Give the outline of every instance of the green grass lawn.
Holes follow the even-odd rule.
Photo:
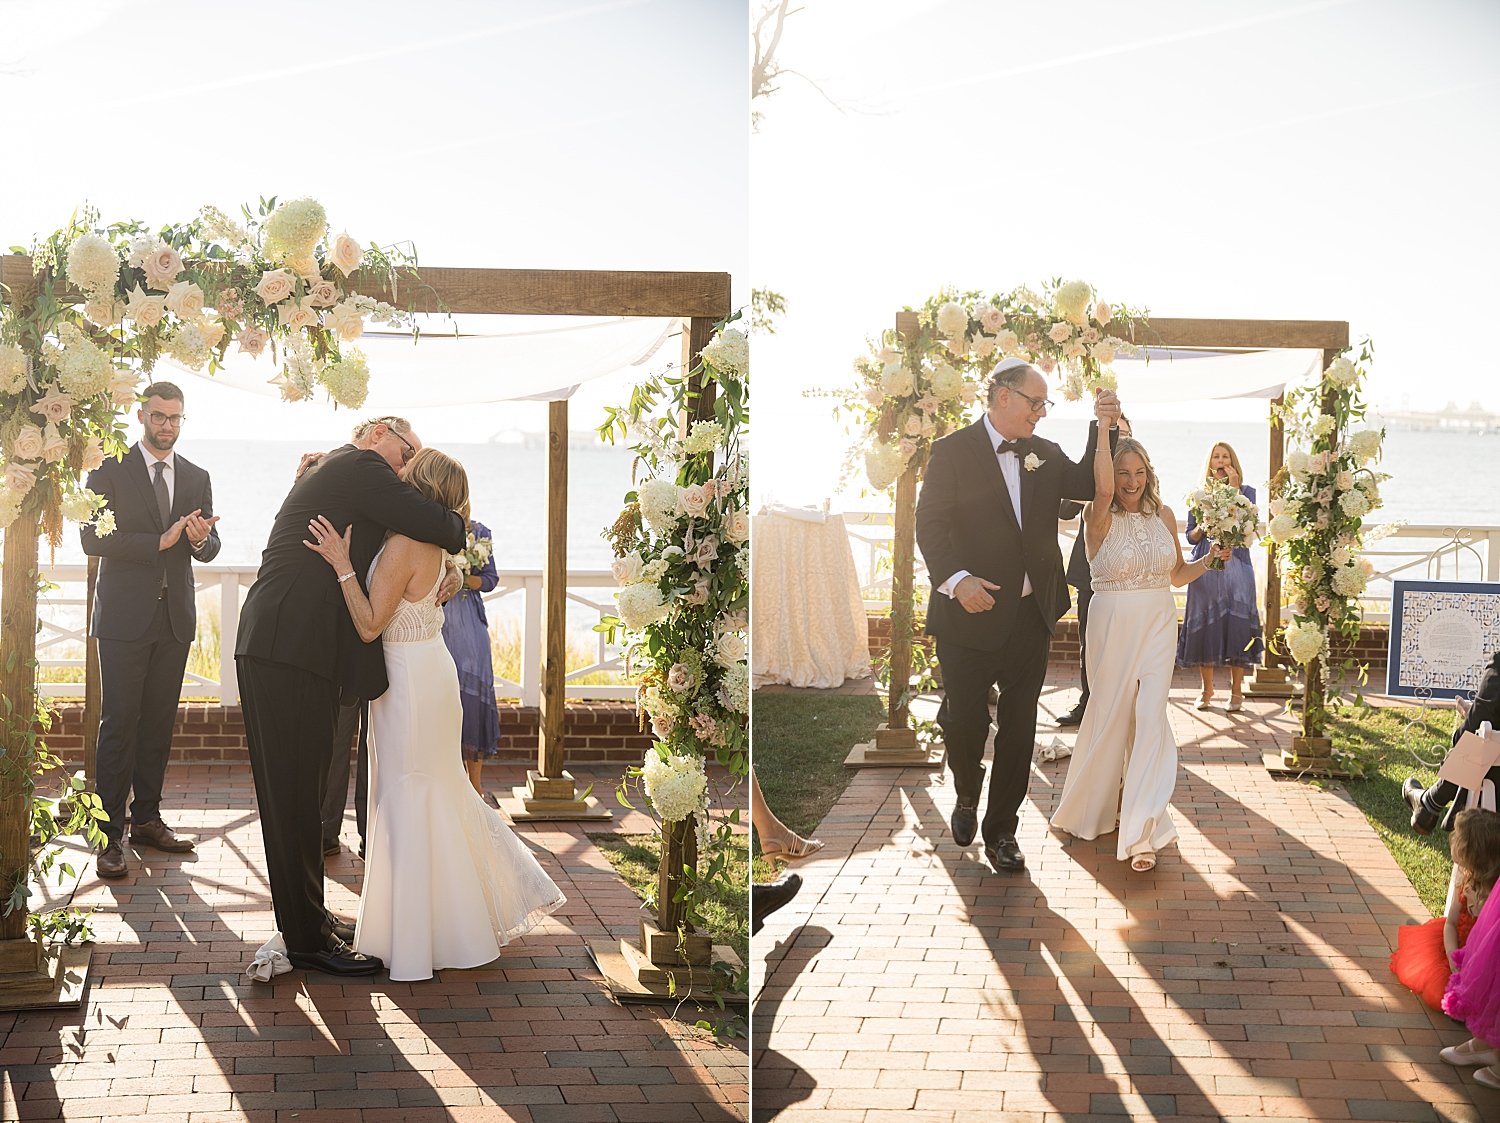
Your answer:
[[[1436,767],[1424,767],[1410,754],[1408,744],[1426,761],[1441,762],[1449,747],[1456,716],[1451,710],[1427,709],[1425,725],[1407,726],[1419,715],[1419,709],[1358,707],[1343,710],[1331,728],[1336,750],[1357,752],[1365,776],[1344,782],[1345,788],[1375,828],[1434,916],[1440,914],[1445,902],[1451,866],[1447,833],[1437,829],[1429,838],[1417,834],[1410,826],[1410,809],[1401,796],[1401,785],[1407,776],[1415,776],[1426,786],[1436,780]]]
[[[588,837],[608,859],[615,870],[638,896],[645,900],[654,892],[660,860],[660,840],[655,834],[623,835],[611,833],[590,833]],[[734,873],[728,888],[708,901],[704,909],[704,927],[715,943],[730,946],[743,962],[748,962],[749,949],[748,942],[748,862],[742,859],[729,864]]]
[[[755,772],[769,809],[792,830],[806,837],[812,833],[856,774],[842,765],[852,745],[870,740],[884,716],[883,700],[874,696],[783,694],[756,694],[753,707],[752,730]],[[753,873],[757,881],[774,878],[772,864],[757,856]]]

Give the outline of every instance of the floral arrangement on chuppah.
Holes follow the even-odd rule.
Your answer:
[[[701,353],[700,367],[681,377],[657,376],[635,387],[628,405],[610,408],[599,433],[608,440],[629,439],[646,476],[626,497],[622,514],[605,533],[614,549],[613,573],[620,586],[617,615],[599,624],[611,642],[623,630],[627,643],[627,667],[637,667],[638,707],[655,740],[641,767],[629,770],[616,796],[628,806],[627,790],[637,784],[665,826],[693,822],[698,850],[710,858],[702,869],[684,870],[681,894],[688,925],[701,922],[701,908],[720,882],[729,885],[733,810],[714,823],[706,760],[711,757],[729,769],[732,785],[748,773],[748,720],[750,688],[748,658],[749,555],[748,464],[740,445],[748,426],[748,338],[725,322]],[[714,388],[712,419],[700,416],[684,430],[679,420],[701,414],[697,385]]]
[[[309,197],[278,203],[262,198],[257,215],[243,207],[243,224],[208,206],[192,221],[150,229],[138,221],[103,224],[97,211],[85,206],[65,226],[31,246],[31,277],[9,284],[0,317],[0,526],[6,530],[5,604],[9,642],[35,618],[37,527],[55,549],[61,543],[64,518],[92,525],[100,537],[114,533],[114,514],[85,486],[86,474],[127,451],[121,414],[136,404],[143,379],[163,357],[194,371],[217,371],[232,343],[253,357],[268,351],[284,399],[307,400],[320,385],[335,403],[357,409],[366,397],[370,369],[355,346],[367,320],[409,326],[410,313],[354,291],[351,282],[358,271],[395,291],[396,269],[415,270],[415,253],[362,246],[345,232],[332,236],[324,207]],[[8,679],[4,754],[21,773],[21,792],[31,808],[33,835],[45,843],[61,832],[85,832],[97,844],[98,801],[77,776],[63,783],[73,796],[66,825],[58,802],[34,798],[37,777],[63,765],[35,732],[50,721],[35,688],[35,666],[17,671],[15,650],[2,674]],[[27,862],[7,864],[6,915],[27,903]],[[32,918],[38,930],[59,930],[56,917]]]
[[[1372,563],[1357,556],[1360,547],[1382,536],[1380,528],[1366,529],[1365,519],[1382,505],[1379,487],[1389,476],[1369,466],[1380,458],[1385,429],[1351,429],[1367,412],[1359,387],[1373,350],[1367,339],[1354,357],[1346,350],[1330,363],[1318,382],[1288,393],[1280,412],[1287,431],[1297,442],[1271,484],[1269,535],[1278,545],[1291,597],[1294,620],[1285,627],[1285,644],[1293,659],[1306,667],[1303,737],[1325,738],[1327,726],[1326,680],[1357,674],[1362,682],[1365,668],[1349,658],[1330,676],[1329,629],[1333,629],[1350,644],[1359,636],[1362,616],[1360,597],[1374,571]]]
[[[969,422],[968,411],[982,397],[989,374],[999,360],[1016,356],[1034,364],[1045,375],[1057,378],[1062,396],[1073,402],[1097,387],[1116,388],[1112,364],[1118,354],[1137,354],[1136,346],[1110,332],[1111,325],[1145,323],[1145,313],[1103,302],[1087,282],[1053,280],[1039,293],[1026,286],[987,297],[976,291],[958,293],[944,289],[920,308],[917,338],[902,340],[889,328],[854,365],[861,384],[847,395],[842,408],[858,422],[862,437],[853,454],[862,456],[870,487],[884,492],[914,463],[920,471],[932,442]]]

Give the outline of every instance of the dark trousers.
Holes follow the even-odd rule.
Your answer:
[[[159,599],[153,620],[141,637],[131,642],[98,638],[102,703],[96,762],[96,791],[109,818],[100,826],[111,841],[122,841],[128,800],[133,787],[135,796],[129,807],[132,823],[143,824],[159,820],[161,795],[190,643],[179,641],[173,636],[167,602]]]
[[[1093,593],[1091,587],[1077,588],[1077,612],[1080,653],[1080,670],[1081,690],[1080,705],[1086,706],[1090,695],[1086,664],[1086,640],[1088,613]]]
[[[990,726],[988,695],[992,684],[999,692],[988,802],[982,822],[982,837],[990,845],[1015,834],[1029,779],[1039,695],[1045,679],[1051,634],[1033,597],[1025,597],[1004,648],[997,651],[977,650],[937,640],[936,651],[942,671],[945,693],[937,720],[943,731],[958,800],[965,805],[978,805],[984,781],[984,749]]]
[[[356,764],[355,797],[356,823],[362,846],[364,841],[367,810],[367,769],[368,703],[355,700],[352,704],[340,706],[328,778],[328,789],[322,812],[322,837],[325,845],[337,840],[341,832],[347,803],[351,764],[350,749],[358,732],[358,756]]]
[[[333,682],[292,666],[240,655],[237,662],[245,723],[276,920],[289,952],[313,952],[330,946],[330,917],[325,907],[321,823],[338,713],[338,690]]]
[[[1455,732],[1452,740],[1455,746],[1464,732],[1478,732],[1481,724],[1488,721],[1493,728],[1500,729],[1500,654],[1496,654],[1482,674],[1466,719],[1460,729]],[[1440,814],[1453,803],[1462,790],[1451,781],[1440,780],[1423,793],[1422,801],[1429,811]],[[1455,813],[1465,807],[1466,799],[1448,810],[1443,823],[1444,829],[1452,830]],[[1500,764],[1489,770],[1486,777],[1500,789]]]

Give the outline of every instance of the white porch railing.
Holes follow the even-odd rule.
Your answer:
[[[499,570],[497,587],[483,597],[493,628],[498,616],[519,610],[521,682],[495,675],[498,696],[519,698],[523,705],[538,706],[541,692],[542,570]],[[85,659],[62,654],[70,645],[81,651],[86,640],[85,602],[87,567],[83,564],[43,566],[44,578],[61,587],[38,598],[42,628],[37,640],[37,656],[40,668],[85,668]],[[217,588],[220,595],[220,679],[188,673],[181,697],[219,697],[225,705],[237,705],[240,699],[233,657],[242,595],[256,579],[258,566],[196,565],[194,569],[198,594]],[[629,685],[578,684],[576,680],[600,672],[624,673],[622,651],[607,644],[602,633],[593,633],[594,659],[589,665],[567,673],[566,697],[582,699],[632,699],[636,689]],[[568,572],[568,602],[582,607],[592,623],[616,610],[612,594],[619,586],[609,570],[580,570]],[[53,697],[83,697],[84,683],[80,682],[46,683],[42,692]],[[519,606],[505,599],[520,596]]]
[[[1363,598],[1365,622],[1386,624],[1390,617],[1391,583],[1394,579],[1500,581],[1500,526],[1445,524],[1408,524],[1360,553],[1375,565],[1375,573]],[[862,595],[867,609],[880,610],[890,608],[890,558],[894,531],[892,511],[846,511],[843,515],[860,574]],[[1077,519],[1058,523],[1059,544],[1065,561],[1069,556],[1080,524]],[[919,598],[926,595],[926,571],[919,551],[914,561]],[[1257,589],[1263,591],[1264,549],[1256,545],[1251,552],[1257,568]],[[1282,620],[1291,620],[1290,606],[1283,605]]]

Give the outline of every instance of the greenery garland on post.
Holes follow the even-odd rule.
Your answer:
[[[623,513],[604,534],[614,548],[613,574],[620,584],[617,616],[605,617],[598,627],[612,643],[620,630],[627,638],[627,663],[639,667],[638,708],[656,740],[640,768],[630,768],[616,796],[628,808],[627,790],[638,786],[661,821],[662,865],[654,902],[662,932],[675,933],[680,948],[702,920],[702,907],[720,884],[730,885],[730,863],[735,861],[732,825],[740,821],[737,807],[711,826],[710,782],[704,762],[709,755],[731,772],[731,788],[748,773],[749,668],[748,663],[749,552],[748,463],[740,445],[748,429],[748,341],[743,332],[727,326],[736,316],[720,324],[693,371],[652,377],[634,388],[628,405],[609,408],[599,432],[606,440],[629,439],[647,478],[626,495]],[[689,431],[681,419],[694,417],[700,387],[714,384],[713,419],[694,420]],[[744,990],[745,975],[715,964],[732,990]],[[678,868],[669,855],[681,855]]]
[[[925,649],[914,643],[916,621],[912,575],[916,489],[934,441],[970,423],[970,409],[982,400],[991,370],[1004,357],[1021,357],[1058,381],[1062,397],[1073,402],[1098,387],[1116,388],[1112,364],[1118,354],[1138,354],[1135,345],[1113,334],[1110,325],[1127,330],[1147,325],[1146,312],[1104,303],[1087,282],[1052,280],[1038,292],[1026,286],[987,297],[977,291],[942,290],[916,311],[917,332],[905,335],[887,329],[853,365],[861,383],[848,393],[840,409],[857,424],[859,435],[844,477],[852,475],[861,459],[871,489],[885,493],[895,484],[897,535],[893,546],[892,643],[879,674],[888,691],[888,729],[907,729],[910,702],[933,681]],[[912,661],[920,674],[912,682]]]
[[[137,221],[101,225],[98,213],[87,207],[31,250],[32,278],[6,289],[0,327],[0,524],[5,530],[3,583],[0,587],[0,876],[0,942],[25,936],[33,839],[45,846],[60,833],[82,833],[93,846],[102,845],[102,807],[78,774],[62,782],[71,812],[60,821],[57,802],[37,798],[38,781],[63,766],[39,736],[51,719],[37,695],[35,647],[39,533],[55,548],[61,543],[64,519],[91,524],[101,537],[114,533],[114,514],[84,484],[88,472],[127,452],[125,412],[136,403],[143,378],[163,356],[191,370],[218,371],[232,341],[253,359],[267,350],[283,400],[307,400],[320,385],[335,404],[358,409],[367,395],[369,368],[361,351],[348,345],[362,336],[365,320],[415,329],[410,312],[353,291],[354,276],[385,283],[394,295],[398,267],[420,287],[414,251],[360,245],[345,232],[332,237],[324,208],[310,197],[279,204],[274,197],[259,201],[258,214],[242,207],[243,224],[208,206],[192,221],[151,230]],[[55,916],[29,918],[37,939],[48,933],[81,934],[87,928]]]
[[[1331,665],[1329,630],[1339,633],[1350,649],[1360,633],[1362,614],[1360,599],[1374,566],[1356,555],[1361,547],[1389,534],[1389,527],[1365,528],[1365,518],[1382,505],[1379,485],[1390,477],[1369,467],[1380,458],[1385,429],[1351,429],[1367,415],[1360,384],[1374,353],[1369,340],[1334,357],[1317,383],[1289,393],[1280,411],[1287,432],[1297,441],[1270,486],[1268,534],[1278,545],[1292,596],[1293,621],[1285,627],[1286,649],[1305,669],[1301,736],[1294,747],[1300,759],[1330,758],[1329,697],[1349,677],[1364,683],[1367,668],[1349,656],[1336,668]]]

